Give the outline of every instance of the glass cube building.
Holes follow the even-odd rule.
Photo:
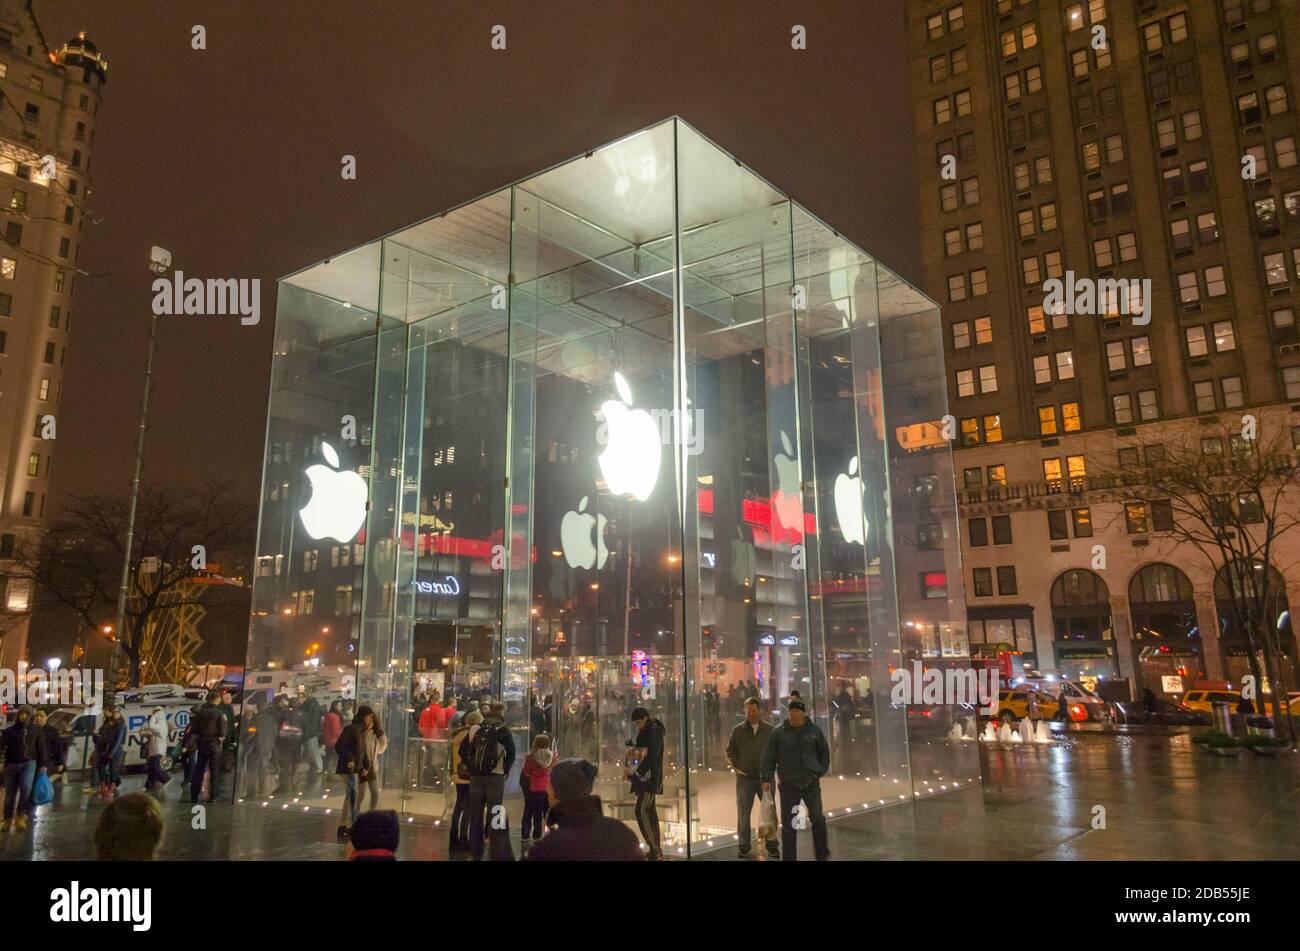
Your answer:
[[[956,737],[971,709],[895,702],[893,670],[969,667],[939,309],[932,301],[676,117],[280,280],[245,702],[309,690],[324,704],[345,696],[376,710],[390,740],[382,761],[383,805],[424,820],[450,813],[447,728],[421,716],[424,696],[503,699],[521,757],[533,733],[550,731],[560,756],[584,756],[602,767],[598,788],[607,813],[635,824],[623,764],[632,708],[645,706],[666,725],[665,790],[658,805],[667,853],[686,856],[735,843],[736,801],[724,747],[749,695],[774,722],[795,690],[828,737],[833,759],[822,797],[832,816],[894,806],[979,781],[977,743]],[[296,753],[279,753],[279,762],[240,762],[240,795],[264,797],[277,787],[336,810],[343,791],[329,774],[311,788]],[[521,797],[512,779],[508,810],[517,829]]]

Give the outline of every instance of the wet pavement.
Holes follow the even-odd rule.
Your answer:
[[[1037,859],[1294,859],[1300,856],[1300,753],[1265,758],[1246,751],[1236,758],[1220,758],[1193,748],[1187,735],[1112,735],[1073,733],[1047,748],[982,749],[983,788],[940,794],[906,805],[847,816],[829,823],[829,840],[834,860]],[[196,818],[176,779],[161,795],[168,830],[159,858],[197,860],[339,860],[347,850],[335,840],[336,817],[313,805],[324,793],[269,800],[269,805],[216,803]],[[0,861],[92,858],[91,832],[104,804],[77,783],[62,789],[28,829],[0,833]],[[402,859],[447,859],[446,826],[403,821]],[[811,858],[810,834],[800,833],[800,858]],[[143,776],[128,776],[122,790],[139,789]],[[728,849],[702,856],[713,861],[735,858]]]

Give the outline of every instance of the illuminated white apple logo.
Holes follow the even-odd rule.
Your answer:
[[[843,472],[837,476],[834,486],[834,498],[837,520],[845,540],[851,543],[864,544],[868,527],[863,511],[864,486],[858,472],[858,456],[851,458],[847,475]]]
[[[342,543],[350,542],[366,519],[367,485],[356,471],[338,471],[339,461],[336,451],[327,443],[322,443],[322,454],[330,466],[313,465],[305,471],[312,488],[311,500],[299,512],[304,528],[313,539],[333,538]]]
[[[777,487],[773,495],[773,507],[780,525],[787,530],[800,533],[803,512],[798,462],[794,457],[794,452],[788,435],[781,430],[780,439],[784,452],[774,455]]]
[[[566,512],[561,524],[561,546],[569,567],[589,569],[593,567],[604,568],[609,552],[602,540],[607,519],[603,514],[594,516],[586,512],[588,497],[584,496],[577,510]]]
[[[630,409],[632,395],[627,382],[620,372],[614,371],[614,381],[621,400],[607,400],[599,409],[606,422],[607,446],[598,459],[604,481],[610,492],[617,495],[630,495],[640,501],[648,500],[656,483],[660,468],[661,451],[659,431],[648,411]]]

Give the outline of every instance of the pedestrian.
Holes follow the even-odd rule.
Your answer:
[[[223,753],[229,753],[234,747],[236,740],[236,717],[233,704],[233,696],[230,690],[222,687],[219,692],[220,710],[226,721],[226,730]],[[223,769],[225,764],[223,760]]]
[[[103,861],[152,861],[162,841],[164,827],[161,807],[155,798],[138,792],[125,795],[105,808],[94,830],[93,837],[97,859]]]
[[[1159,706],[1155,693],[1148,687],[1144,687],[1142,694],[1142,704],[1144,712],[1148,715],[1153,715],[1159,712]]]
[[[303,744],[303,720],[300,708],[286,695],[282,694],[276,698],[276,710],[278,718],[277,741],[277,757],[279,768],[279,780],[275,793],[292,793],[296,785],[298,769],[300,763]]]
[[[739,855],[742,859],[750,856],[752,832],[751,817],[754,800],[763,798],[760,777],[762,755],[773,734],[773,726],[761,717],[758,700],[752,697],[746,700],[744,708],[745,720],[733,728],[726,750],[727,762],[735,773],[738,823]],[[780,849],[774,838],[764,841],[769,858],[780,859]]]
[[[127,728],[120,712],[114,706],[106,706],[103,712],[103,722],[96,737],[96,763],[99,773],[99,795],[106,800],[112,800],[121,782],[120,767],[125,754],[127,739]]]
[[[371,765],[359,778],[359,788],[358,811],[365,811],[364,804],[369,792],[369,810],[379,809],[380,786],[379,782],[380,770],[380,758],[387,748],[388,740],[378,714],[373,714],[371,728],[363,734],[364,750],[364,759]]]
[[[165,786],[171,780],[171,776],[162,768],[161,761],[166,750],[169,730],[164,709],[159,704],[152,708],[149,718],[141,729],[141,740],[146,746],[147,776],[144,788],[148,790]]]
[[[788,704],[787,719],[775,728],[763,752],[759,770],[763,792],[771,792],[774,778],[778,784],[781,815],[782,852],[785,861],[796,861],[796,843],[798,807],[802,801],[813,833],[814,853],[818,862],[829,859],[826,818],[823,811],[820,780],[830,769],[830,751],[821,729],[808,717],[803,700],[793,699]]]
[[[303,753],[307,768],[307,781],[312,780],[321,773],[323,766],[323,749],[322,744],[323,722],[323,711],[312,687],[308,688],[300,707],[303,733]]]
[[[1058,700],[1058,707],[1054,720],[1069,722],[1069,700],[1064,684],[1061,684]]]
[[[436,698],[430,699],[421,711],[418,720],[418,728],[420,736],[427,740],[432,740],[437,736],[441,717],[439,704]]]
[[[206,701],[191,721],[189,728],[194,738],[196,757],[190,776],[190,796],[191,804],[197,803],[201,792],[205,773],[210,773],[209,803],[219,801],[220,776],[227,721],[219,703],[219,695],[215,692],[209,692]]]
[[[635,795],[635,814],[641,834],[649,850],[649,859],[653,861],[663,859],[660,823],[657,812],[656,797],[663,792],[663,764],[665,729],[664,724],[656,718],[652,718],[645,707],[636,707],[630,716],[639,731],[630,745],[641,751],[635,768],[631,776],[631,790]]]
[[[35,818],[35,808],[32,802],[32,793],[36,775],[39,733],[34,722],[34,709],[26,704],[18,708],[13,723],[4,729],[0,743],[4,756],[4,787],[3,830],[8,831],[16,823],[18,829],[26,829],[29,818]]]
[[[371,707],[363,705],[358,708],[350,724],[343,729],[336,743],[337,762],[336,774],[346,776],[344,804],[337,833],[338,842],[349,841],[350,828],[356,817],[360,783],[367,781],[374,768],[373,762],[367,759],[367,744],[366,735],[374,730],[375,717]]]
[[[321,740],[324,751],[323,760],[323,770],[327,775],[334,774],[337,763],[337,754],[334,748],[343,729],[342,701],[335,700],[331,702],[328,712],[323,716]]]
[[[539,733],[534,739],[521,771],[525,802],[521,834],[521,846],[533,845],[542,837],[544,821],[549,805],[547,792],[551,767],[555,759],[550,734]]]
[[[358,816],[350,832],[351,850],[348,856],[348,861],[396,861],[395,853],[400,841],[400,827],[398,815],[395,810],[373,810]]]
[[[470,783],[469,764],[461,760],[460,747],[472,727],[482,723],[482,714],[476,709],[466,714],[462,723],[453,729],[449,741],[449,768],[455,792],[455,799],[450,823],[451,827],[449,848],[451,852],[467,851],[469,847],[469,814],[468,807]]]
[[[510,843],[507,818],[504,805],[505,783],[516,757],[513,736],[504,723],[505,703],[491,702],[481,723],[471,726],[461,744],[460,757],[469,764],[470,784],[468,806],[469,818],[469,848],[471,861],[482,861],[484,851],[485,819],[488,825],[492,859],[510,861],[514,858]]]
[[[52,784],[64,778],[67,746],[57,728],[48,722],[47,714],[43,710],[37,709],[33,717],[33,722],[38,732],[37,757],[37,775],[44,771]]]
[[[558,761],[550,768],[549,793],[554,802],[548,818],[555,826],[541,841],[532,846],[524,858],[528,861],[642,861],[643,857],[636,835],[621,821],[604,815],[600,797],[592,794],[599,767],[585,759],[570,758]]]
[[[274,706],[269,697],[264,695],[259,701],[254,702],[247,734],[248,745],[245,751],[245,768],[249,774],[253,796],[260,797],[272,789],[272,776],[275,766],[279,720]]]

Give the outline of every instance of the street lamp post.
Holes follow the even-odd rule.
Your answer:
[[[138,498],[143,466],[153,363],[156,349],[158,314],[151,315],[149,345],[145,371],[145,380],[139,424],[135,466],[121,576],[117,602],[114,646],[108,680],[110,690],[116,690],[120,653],[125,629],[124,620],[128,593]],[[171,268],[172,258],[170,251],[154,245],[150,257],[150,272],[159,276],[166,274]]]

